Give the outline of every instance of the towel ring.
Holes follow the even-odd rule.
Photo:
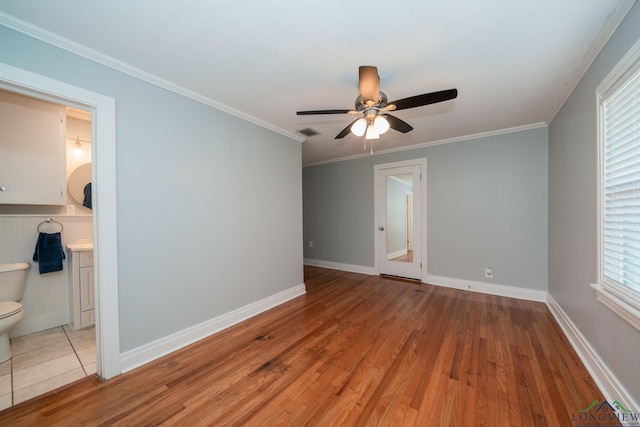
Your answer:
[[[46,223],[50,223],[52,222],[57,224],[61,227],[60,232],[62,232],[64,228],[62,224],[62,223],[59,222],[50,218],[47,218],[47,219],[43,221],[38,225],[37,230],[39,232],[41,232],[40,229],[41,226]]]

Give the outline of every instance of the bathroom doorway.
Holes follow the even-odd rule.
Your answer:
[[[92,230],[92,191],[83,191],[84,187],[91,188],[91,152],[92,116],[91,112],[0,89],[0,181],[3,185],[0,192],[0,263],[29,262],[32,266],[27,275],[27,285],[22,299],[23,317],[11,330],[11,358],[0,363],[0,410],[7,408],[96,373],[96,336],[93,324],[94,302]],[[62,237],[62,249],[68,260],[47,274],[39,274],[38,262],[31,263],[34,243],[39,232],[59,232]],[[73,320],[82,316],[82,322]]]
[[[93,219],[94,265],[96,309],[96,370],[99,377],[107,379],[120,374],[119,324],[118,313],[117,244],[116,209],[115,131],[115,100],[111,98],[40,75],[4,64],[0,64],[0,89],[91,112],[93,118],[91,127],[92,141],[92,181],[100,184],[100,188],[93,196]]]

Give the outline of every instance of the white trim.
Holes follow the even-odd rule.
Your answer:
[[[589,69],[600,52],[617,29],[633,6],[636,0],[622,0],[616,7],[614,11],[608,16],[600,32],[583,57],[581,63],[576,69],[569,84],[565,86],[565,90],[563,96],[556,100],[556,103],[552,106],[547,123],[551,123],[560,110]]]
[[[495,284],[431,275],[426,274],[422,282],[438,286],[483,293],[520,299],[541,302],[547,302],[547,291],[535,290],[511,286]],[[378,276],[374,268],[312,259],[304,259],[304,265],[316,266],[343,271],[365,274],[374,276]]]
[[[39,40],[129,75],[167,90],[173,92],[222,111],[292,139],[301,143],[306,139],[300,135],[284,130],[262,120],[200,94],[175,84],[106,55],[29,23],[0,11],[0,24]]]
[[[610,283],[605,277],[603,270],[603,197],[604,147],[603,104],[606,98],[612,95],[640,69],[640,40],[638,40],[611,70],[595,90],[597,135],[597,207],[597,239],[598,257],[597,270],[598,278],[596,284],[590,284],[596,293],[597,300],[638,330],[640,330],[640,300],[635,292]]]
[[[329,261],[304,258],[304,265],[315,266],[331,269],[350,272],[371,275],[377,275],[375,271],[374,267],[356,265],[340,263]]]
[[[598,355],[567,314],[556,301],[551,294],[547,294],[547,306],[581,360],[608,402],[618,400],[626,403],[628,408],[639,408],[639,404],[624,387],[617,378],[609,369],[606,364]]]
[[[502,296],[545,303],[579,357],[608,401],[620,400],[628,404],[632,408],[638,408],[640,405],[623,386],[600,358],[569,317],[557,303],[550,293],[544,291],[478,282],[432,275],[427,275],[427,283],[438,286]],[[314,265],[346,271],[353,271],[353,269],[344,269],[337,267],[345,264],[330,263],[333,267],[322,265],[322,260],[315,265],[313,260],[305,259],[305,265]],[[366,274],[370,274],[363,271],[357,271]]]
[[[308,167],[331,163],[381,155],[417,149],[433,146],[451,143],[461,142],[512,133],[520,132],[533,129],[548,127],[548,123],[540,122],[527,125],[491,131],[456,137],[399,147],[376,151],[372,153],[360,154],[310,163],[303,164],[303,168]]]
[[[379,249],[381,245],[378,230],[378,224],[380,215],[378,195],[381,190],[378,175],[382,170],[420,165],[420,173],[421,177],[420,182],[421,190],[419,195],[421,200],[420,209],[421,247],[420,260],[414,258],[414,262],[420,262],[422,266],[420,273],[420,281],[425,283],[427,275],[427,187],[427,167],[428,161],[426,157],[413,159],[381,164],[374,164],[374,172],[373,176],[374,184],[374,261],[373,275],[380,275]]]
[[[196,325],[123,353],[120,361],[123,373],[129,371],[209,336],[239,323],[256,315],[306,293],[305,284],[301,284],[263,299]]]
[[[512,286],[481,282],[431,275],[427,275],[425,282],[433,285],[488,294],[526,300],[541,302],[546,302],[547,295],[547,291],[537,290]]]
[[[610,72],[606,76],[596,89],[596,97],[599,106],[600,103],[600,97],[607,96],[619,88],[626,80],[632,76],[640,60],[640,40],[637,40],[629,50]]]
[[[387,260],[388,260],[402,256],[406,255],[408,251],[406,248],[387,254]]]
[[[529,130],[548,126],[553,120],[604,46],[624,19],[634,4],[636,0],[623,0],[608,18],[602,30],[583,58],[582,62],[576,71],[570,84],[567,88],[565,95],[553,108],[547,121],[520,126],[450,138],[401,147],[392,148],[378,151],[373,153],[373,155],[382,155],[390,153],[403,151],[450,143],[461,142],[476,139]],[[367,153],[365,154],[360,154],[322,161],[305,164],[302,167],[307,167],[330,163],[368,157],[372,155]]]
[[[92,110],[95,115],[94,119],[92,140],[97,142],[92,152],[93,159],[92,179],[101,186],[94,197],[93,224],[96,313],[96,339],[97,373],[102,378],[107,379],[120,374],[118,295],[117,237],[116,212],[116,178],[115,99],[2,63],[0,63],[0,87],[42,99]]]
[[[160,78],[123,62],[24,21],[0,11],[0,24],[19,32],[93,61],[122,72],[225,112],[285,136],[302,143],[307,139],[295,133],[287,131],[248,114]],[[541,126],[547,126],[555,117],[606,43],[624,19],[634,4],[636,0],[623,0],[609,16],[597,38],[591,45],[574,75],[570,85],[566,88],[565,96],[556,103],[550,112],[550,118]],[[517,131],[517,127],[508,129],[489,132],[414,145],[383,150],[373,154],[377,155],[434,145]],[[352,156],[309,164],[302,166],[311,166],[326,163],[364,157],[369,155],[360,154]],[[520,127],[522,131],[528,128],[540,127],[538,123]]]
[[[545,303],[584,365],[608,401],[618,400],[627,403],[628,407],[636,408],[640,406],[601,359],[568,316],[557,303],[550,293],[544,291],[478,282],[432,275],[428,275],[426,283],[434,285],[494,295],[541,302]],[[309,260],[305,260],[305,265],[314,265]],[[340,264],[331,263],[336,266]],[[336,267],[339,271],[343,269]]]
[[[637,307],[637,302],[611,287],[604,284],[589,284],[595,290],[598,301],[600,302],[619,316],[624,320],[637,329],[640,330],[640,311]]]

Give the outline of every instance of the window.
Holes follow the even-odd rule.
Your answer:
[[[640,330],[640,41],[602,83],[597,90],[599,129],[598,135],[599,155],[599,282],[593,286],[600,301]]]

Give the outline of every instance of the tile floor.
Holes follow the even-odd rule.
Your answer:
[[[7,408],[92,374],[96,373],[95,327],[74,331],[67,325],[11,339],[13,358],[0,364],[0,411]]]

